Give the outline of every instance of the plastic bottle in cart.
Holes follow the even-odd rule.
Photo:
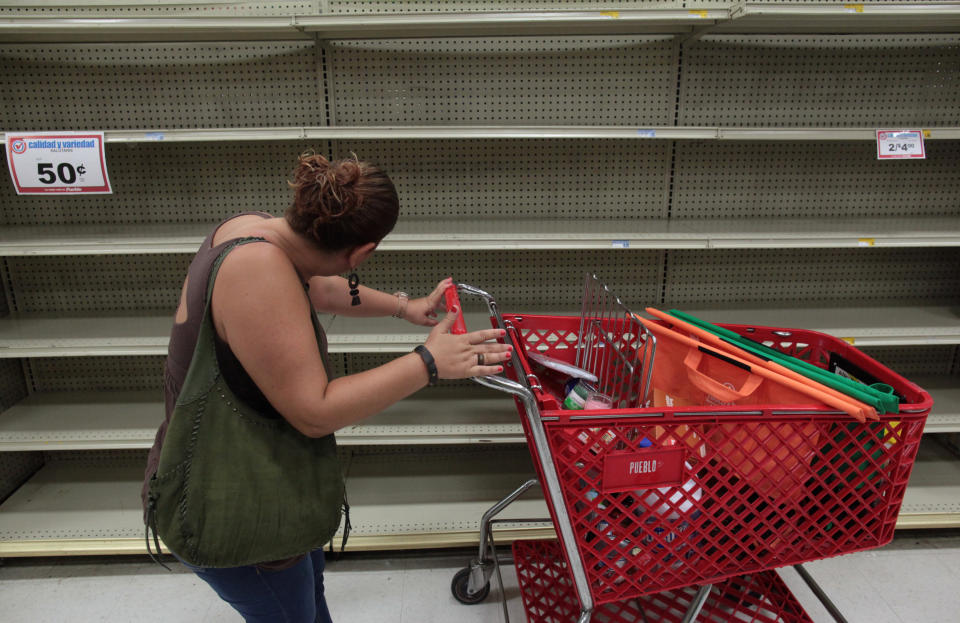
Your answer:
[[[562,407],[568,410],[584,410],[588,396],[596,390],[592,385],[585,381],[578,379],[573,379],[572,382],[568,382],[565,387],[567,392]]]

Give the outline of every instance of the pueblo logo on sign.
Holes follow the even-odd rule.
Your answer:
[[[637,452],[622,454],[609,454],[604,457],[601,488],[603,492],[611,492],[628,491],[638,489],[657,488],[682,485],[684,479],[683,475],[685,448],[651,448]]]

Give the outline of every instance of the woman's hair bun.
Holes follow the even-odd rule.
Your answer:
[[[315,193],[318,199],[328,198],[311,206],[314,219],[319,225],[347,215],[357,205],[350,195],[351,187],[361,176],[361,167],[357,160],[343,160],[332,163],[322,155],[308,153],[301,156],[291,184],[295,189]]]
[[[301,155],[290,184],[295,194],[294,203],[287,211],[286,218],[295,231],[311,238],[324,249],[335,250],[380,241],[393,227],[397,219],[399,208],[399,201],[393,184],[383,171],[373,165],[360,161],[355,154],[351,158],[332,161],[320,154],[308,152]]]

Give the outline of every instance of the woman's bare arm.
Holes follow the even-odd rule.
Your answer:
[[[448,278],[441,281],[429,295],[421,298],[410,299],[402,307],[397,296],[360,285],[359,290],[360,305],[353,306],[347,280],[340,276],[312,277],[309,282],[310,298],[314,308],[319,311],[354,317],[382,317],[395,315],[399,311],[403,311],[403,318],[414,324],[425,326],[434,326],[437,322],[434,310],[442,301],[443,293],[446,287],[452,284],[452,279]]]
[[[425,386],[428,380],[426,368],[420,356],[412,352],[376,368],[330,381],[326,376],[310,319],[311,307],[294,268],[281,250],[269,244],[250,244],[235,248],[224,261],[214,287],[213,310],[216,327],[244,368],[272,405],[299,431],[310,436],[322,436],[373,415]],[[502,335],[499,330],[480,331],[464,335],[447,334],[456,314],[451,314],[431,332],[426,345],[433,355],[441,378],[456,378],[497,373],[499,363],[510,357],[506,346],[486,342]],[[484,352],[486,366],[476,366],[476,352]]]
[[[310,298],[315,309],[319,311],[357,317],[379,317],[390,316],[396,312],[398,307],[398,300],[396,296],[363,285],[359,285],[361,304],[353,307],[347,279],[339,276],[323,276],[309,279],[309,290]]]

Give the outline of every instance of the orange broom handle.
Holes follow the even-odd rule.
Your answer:
[[[720,352],[706,347],[699,341],[635,315],[637,319],[653,333],[677,340],[693,349],[699,349],[706,353],[718,355],[721,359],[726,358],[745,366],[754,374],[786,386],[846,413],[861,423],[866,420],[869,407],[860,403],[842,400],[806,383],[785,376],[766,367],[767,362],[758,359],[758,363],[753,365],[748,361],[728,352]]]
[[[696,336],[705,342],[723,351],[742,358],[753,364],[765,367],[786,377],[809,386],[832,397],[831,401],[822,400],[827,404],[845,412],[850,412],[850,408],[857,408],[868,419],[875,421],[879,420],[876,410],[871,406],[834,389],[821,384],[799,373],[773,361],[765,360],[751,353],[735,347],[721,339],[713,333],[651,307],[644,310],[659,319],[666,321]]]

